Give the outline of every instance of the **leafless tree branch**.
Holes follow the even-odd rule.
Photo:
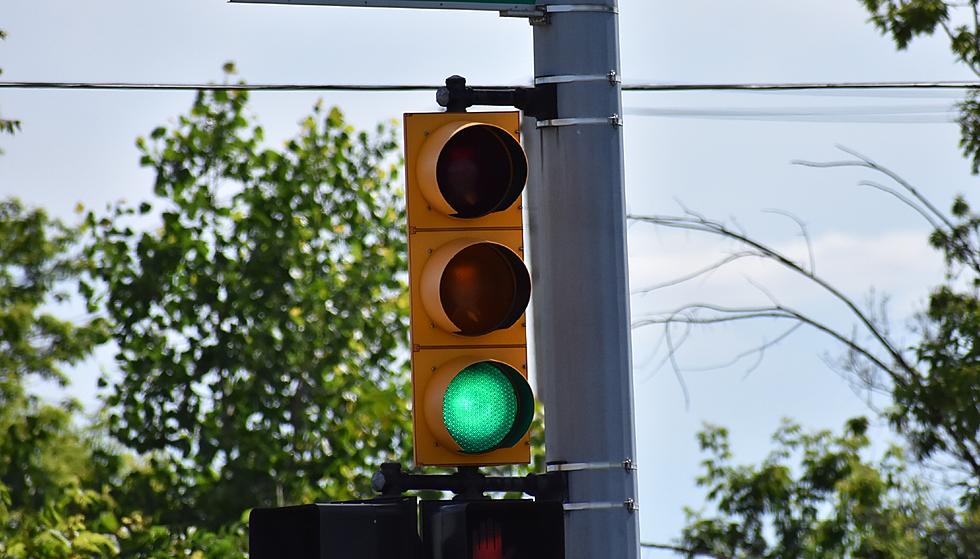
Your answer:
[[[643,295],[655,291],[683,283],[697,278],[703,275],[714,271],[732,262],[749,256],[764,257],[765,255],[752,251],[742,251],[730,255],[716,262],[696,271],[665,282],[633,291],[632,294],[637,295]]]
[[[676,351],[677,347],[673,342],[670,329],[671,323],[665,323],[664,333],[668,349],[667,357],[683,394],[685,405],[685,409],[689,409],[690,405],[690,394],[682,373],[676,359]],[[685,334],[685,340],[689,330]]]
[[[941,226],[928,212],[909,198],[897,190],[873,181],[867,180],[862,180],[857,183],[861,186],[867,186],[887,193],[895,197],[920,214],[923,218],[927,220],[934,229],[939,229]]]
[[[809,272],[813,275],[816,271],[816,261],[812,243],[807,226],[802,220],[793,214],[784,210],[778,209],[766,209],[765,212],[780,215],[788,218],[796,223],[806,244],[809,258],[810,265]]]
[[[761,364],[768,349],[783,341],[803,325],[802,323],[797,323],[770,340],[765,340],[759,345],[735,355],[727,362],[698,367],[685,367],[684,372],[702,372],[723,369],[734,365],[746,358],[754,355],[756,358],[743,374],[743,378],[755,371]]]
[[[628,219],[669,227],[710,233],[735,240],[761,253],[766,257],[803,276],[814,282],[846,306],[909,378],[898,374],[875,357],[876,363],[880,364],[882,370],[888,373],[896,384],[903,385],[919,377],[919,373],[874,323],[858,306],[855,302],[827,281],[813,273],[777,250],[761,242],[729,228],[720,222],[709,220],[696,214],[691,214],[684,216],[647,216],[629,215]],[[817,327],[851,345],[847,338],[827,327],[811,321],[813,326]]]
[[[856,341],[842,334],[833,328],[794,309],[780,305],[761,307],[727,307],[704,303],[691,303],[669,313],[658,315],[653,315],[635,323],[633,327],[639,327],[656,324],[686,323],[695,324],[710,324],[762,318],[792,319],[808,325],[832,337],[848,348],[859,353],[884,371],[891,372],[890,368],[868,349],[864,347]],[[695,311],[707,310],[718,314],[705,317],[698,316]],[[892,377],[898,382],[906,382],[902,378]]]
[[[816,162],[801,160],[793,160],[793,164],[810,167],[822,168],[845,167],[851,166],[868,168],[884,174],[901,186],[907,191],[947,227],[952,230],[955,225],[910,183],[893,171],[856,151],[842,145],[836,145],[838,149],[856,158],[858,160],[849,160],[825,162]]]

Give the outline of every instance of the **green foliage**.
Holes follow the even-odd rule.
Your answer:
[[[962,483],[964,487],[964,501],[980,509],[980,408],[976,405],[980,398],[980,302],[976,289],[980,284],[980,216],[974,214],[965,200],[959,196],[953,204],[950,218],[945,227],[937,228],[930,238],[932,244],[944,253],[950,282],[935,289],[930,295],[928,308],[920,317],[921,339],[915,348],[916,356],[925,374],[909,377],[907,382],[898,384],[893,391],[894,404],[890,417],[894,425],[909,438],[912,449],[920,459],[943,453],[955,457],[969,474]],[[965,289],[957,287],[954,278],[969,280],[970,286]]]
[[[920,35],[931,35],[937,27],[945,23],[949,16],[949,3],[942,0],[860,0],[871,14],[871,22],[883,33],[891,36],[899,49],[906,49],[913,38]]]
[[[140,234],[131,225],[154,220],[151,204],[115,207],[107,217],[87,216],[92,281],[83,287],[93,310],[103,304],[112,324],[122,376],[108,397],[110,433],[138,452],[155,452],[154,476],[139,483],[171,489],[168,522],[187,521],[206,526],[223,526],[251,506],[362,496],[369,491],[369,469],[386,459],[404,458],[407,445],[407,369],[404,212],[392,155],[396,146],[391,128],[379,127],[375,135],[353,131],[337,108],[324,111],[318,106],[283,150],[264,149],[262,129],[249,121],[245,92],[200,93],[189,112],[171,129],[160,127],[138,142],[144,165],[154,170],[160,226]]]
[[[72,252],[71,244],[76,233],[37,209],[28,210],[16,199],[0,200],[0,403],[4,400],[4,390],[19,386],[21,380],[30,375],[62,383],[66,382],[61,366],[75,363],[89,354],[92,348],[106,340],[108,333],[106,320],[93,318],[79,325],[58,318],[44,308],[46,304],[67,301],[70,292],[65,284],[79,272],[81,264]]]
[[[152,474],[152,468],[99,441],[106,439],[96,426],[83,433],[75,426],[80,407],[71,400],[54,406],[26,392],[25,383],[34,377],[66,383],[62,367],[88,357],[96,345],[108,338],[106,320],[94,317],[77,324],[56,318],[53,313],[65,311],[56,303],[70,299],[72,283],[86,262],[71,243],[79,234],[35,209],[27,209],[17,200],[0,201],[0,557],[15,559],[67,559],[117,557],[173,557],[178,556],[243,557],[245,537],[241,525],[216,533],[159,526],[156,514],[147,515],[124,505],[135,500],[127,488]]]
[[[949,39],[951,51],[976,74],[980,77],[980,43],[977,38],[980,33],[980,11],[977,0],[958,2],[947,0],[860,0],[870,14],[870,21],[884,34],[891,37],[900,51],[906,49],[915,37],[932,34],[938,30],[942,31]],[[980,173],[980,103],[977,99],[978,90],[971,90],[966,100],[959,105],[961,134],[960,145],[965,156],[971,158],[971,167],[974,174]],[[971,23],[954,27],[951,22],[961,20]],[[956,11],[962,11],[962,17],[957,17]]]
[[[0,117],[0,133],[12,134],[20,129],[21,123],[17,120],[6,120]],[[0,30],[0,40],[4,40],[7,35],[3,30]],[[0,75],[2,75],[2,69],[0,69]],[[0,154],[3,154],[2,150],[0,150]]]
[[[711,426],[698,435],[701,447],[707,454],[698,484],[707,489],[709,512],[687,511],[688,522],[679,545],[689,557],[800,559],[837,559],[843,557],[875,559],[967,559],[980,557],[980,513],[957,513],[953,508],[934,505],[908,473],[901,451],[892,447],[878,463],[865,458],[868,449],[867,420],[860,418],[849,421],[842,435],[834,435],[829,432],[804,433],[798,425],[787,421],[773,436],[774,450],[759,466],[733,465],[727,430]]]
[[[954,458],[958,469],[965,473],[960,479],[963,501],[973,507],[980,506],[980,411],[980,349],[976,349],[980,333],[980,302],[976,288],[980,286],[980,217],[973,213],[964,198],[958,196],[948,217],[926,205],[939,219],[933,222],[935,229],[930,239],[932,245],[944,253],[948,281],[931,292],[928,309],[920,316],[920,339],[911,349],[917,359],[913,366],[897,366],[890,372],[894,404],[887,414],[892,424],[907,437],[912,451],[919,459],[930,459],[942,456]],[[860,0],[871,15],[871,21],[883,33],[892,37],[898,49],[905,49],[914,37],[940,31],[948,37],[953,54],[980,77],[980,11],[977,0],[958,2],[935,0]],[[973,89],[960,107],[961,149],[970,160],[973,174],[980,172],[980,93]],[[954,27],[956,20],[970,23]]]

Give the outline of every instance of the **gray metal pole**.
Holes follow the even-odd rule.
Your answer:
[[[536,82],[558,83],[558,120],[536,122],[526,135],[532,170],[526,197],[530,243],[529,256],[534,286],[533,307],[534,360],[541,400],[545,407],[547,461],[568,463],[570,493],[566,509],[566,558],[571,559],[636,559],[639,555],[638,514],[626,503],[636,503],[636,474],[622,464],[635,459],[635,447],[624,194],[624,165],[619,72],[617,0],[547,0],[548,23],[534,26],[534,61]]]

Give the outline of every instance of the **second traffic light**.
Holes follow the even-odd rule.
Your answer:
[[[523,223],[520,199],[527,177],[527,159],[518,139],[519,117],[517,112],[420,114],[405,114],[406,183],[409,238],[414,435],[416,465],[478,465],[528,463],[530,459],[528,433],[535,403],[527,378],[525,310],[530,299],[531,279],[523,260]]]

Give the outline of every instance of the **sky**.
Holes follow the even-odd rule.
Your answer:
[[[953,92],[898,92],[874,93],[624,92],[627,206],[631,215],[678,214],[686,209],[733,223],[798,259],[810,258],[795,221],[768,209],[787,211],[806,223],[818,272],[858,301],[871,290],[890,296],[892,324],[899,334],[925,302],[929,287],[942,280],[941,259],[927,246],[928,225],[899,201],[857,182],[885,179],[865,169],[817,169],[791,164],[795,160],[831,161],[849,158],[837,145],[858,151],[894,169],[945,209],[957,191],[971,196],[975,179],[957,149],[958,126],[940,119],[959,97]],[[527,22],[487,12],[227,4],[222,0],[92,0],[84,3],[53,0],[0,0],[0,25],[10,36],[0,47],[1,80],[30,81],[220,82],[222,64],[234,60],[243,79],[255,83],[437,84],[453,73],[466,76],[471,84],[524,85],[533,77],[531,29]],[[955,61],[940,37],[921,39],[901,53],[872,27],[857,0],[747,0],[743,2],[620,0],[620,27],[624,83],[694,83],[966,80],[973,77]],[[839,428],[847,418],[871,411],[825,362],[841,353],[827,337],[802,329],[767,351],[757,368],[746,358],[729,367],[676,373],[664,360],[663,329],[640,327],[633,334],[641,539],[665,543],[678,535],[685,519],[681,508],[703,502],[694,481],[701,460],[694,434],[707,422],[728,426],[739,462],[762,459],[782,418],[791,416],[809,428]],[[175,119],[190,106],[193,93],[0,90],[0,114],[23,120],[22,133],[0,139],[0,196],[14,195],[72,221],[76,204],[95,209],[117,199],[136,201],[151,197],[152,175],[139,167],[134,138]],[[633,320],[695,302],[764,305],[771,296],[848,331],[854,322],[842,306],[799,277],[764,262],[744,261],[687,284],[632,296]],[[369,128],[407,112],[436,110],[433,93],[289,93],[254,93],[252,107],[273,143],[290,136],[318,98],[341,107],[355,126]],[[630,283],[634,292],[699,269],[738,248],[700,233],[680,233],[636,222],[629,227]],[[675,354],[680,368],[700,369],[721,363],[780,334],[787,324],[744,324],[695,329]],[[72,394],[95,407],[95,381],[102,366],[111,369],[111,352],[105,351],[73,371]],[[901,117],[873,116],[867,111],[905,107]],[[646,551],[644,557],[669,557]]]

